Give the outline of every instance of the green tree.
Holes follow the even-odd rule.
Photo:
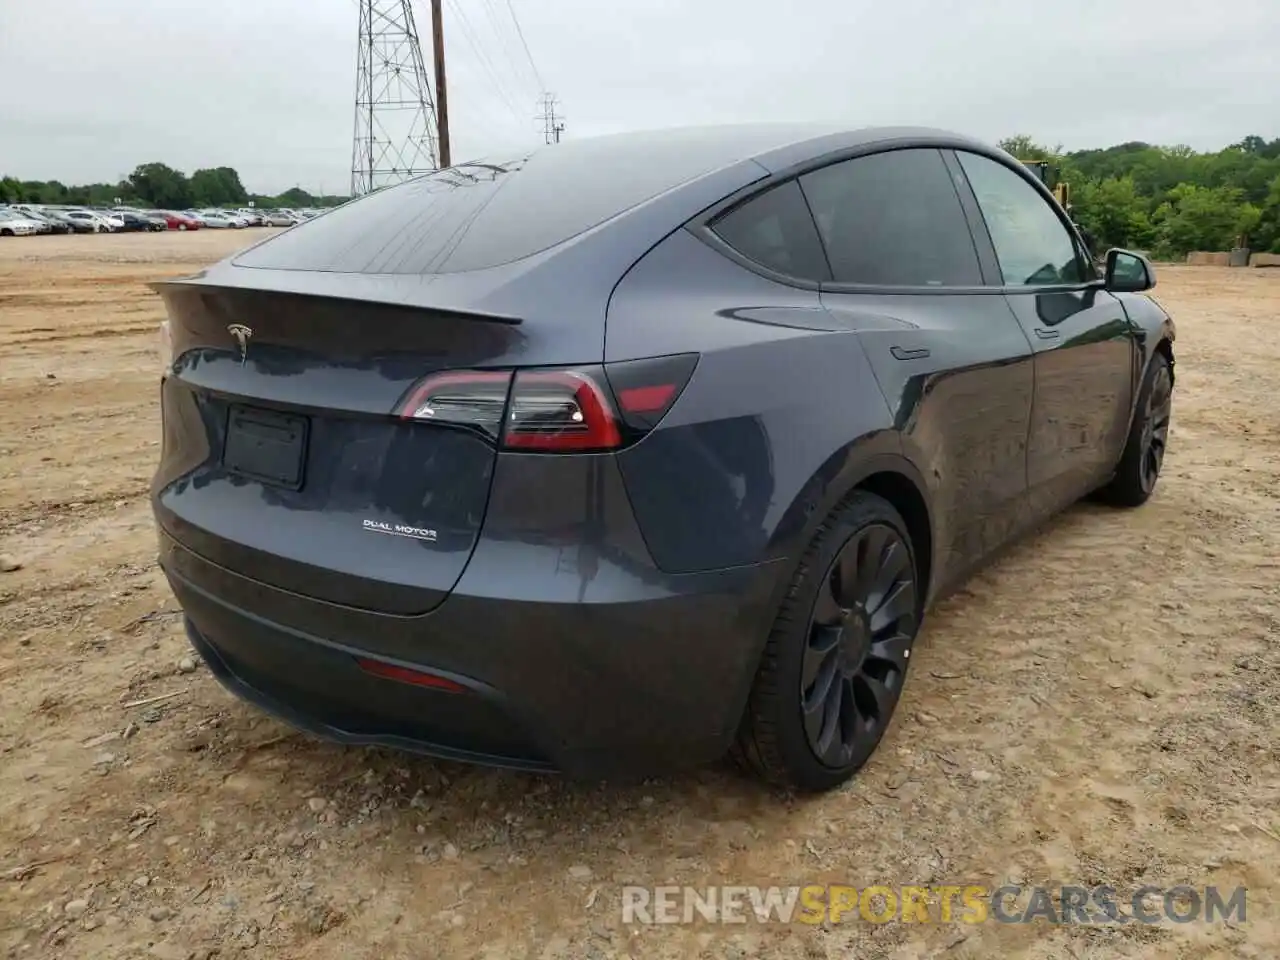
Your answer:
[[[1205,187],[1183,182],[1173,189],[1168,200],[1161,204],[1152,217],[1155,224],[1156,248],[1160,256],[1179,256],[1194,250],[1226,250],[1232,247],[1238,234],[1250,232],[1257,225],[1262,211],[1245,201],[1240,190],[1233,187]]]
[[[1140,196],[1132,177],[1073,181],[1072,202],[1076,219],[1092,233],[1100,250],[1111,246],[1145,249],[1150,246],[1154,238],[1146,200]]]
[[[292,208],[306,208],[311,206],[316,202],[316,198],[298,186],[285,191],[278,196],[279,205]]]
[[[139,165],[130,176],[129,181],[136,196],[154,206],[164,209],[183,209],[192,203],[192,193],[190,185],[184,174],[159,162]]]
[[[1260,206],[1258,222],[1254,229],[1251,239],[1253,248],[1280,253],[1280,173],[1269,184],[1268,193]]]
[[[1005,151],[1020,160],[1027,161],[1046,160],[1053,161],[1062,154],[1062,149],[1061,145],[1051,148],[1038,144],[1029,135],[1019,134],[999,141],[998,146]]]
[[[190,185],[195,204],[199,206],[239,206],[247,202],[248,194],[241,182],[238,172],[228,167],[196,170],[191,176]]]
[[[40,184],[37,198],[34,202],[45,204],[60,204],[67,203],[68,189],[65,185],[55,179]]]

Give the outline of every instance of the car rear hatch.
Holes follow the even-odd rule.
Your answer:
[[[399,407],[423,377],[437,370],[482,366],[507,356],[520,336],[519,320],[282,292],[238,289],[177,282],[158,285],[168,310],[170,366],[162,390],[164,421],[162,461],[152,490],[159,522],[178,542],[207,559],[257,580],[295,593],[355,607],[400,614],[429,612],[449,593],[465,567],[482,524],[496,452],[494,442],[483,433],[398,416]],[[494,391],[500,420],[507,382],[499,375]]]
[[[763,167],[738,157],[748,142],[705,131],[685,131],[651,143],[648,137],[605,138],[544,149],[516,161],[464,163],[369,194],[254,245],[196,276],[155,286],[166,301],[170,326],[164,397],[164,449],[152,493],[158,521],[184,547],[253,580],[306,596],[371,610],[413,615],[431,610],[452,590],[469,560],[485,514],[500,432],[505,443],[546,454],[545,433],[559,431],[556,448],[580,453],[576,430],[587,445],[608,440],[601,372],[583,369],[603,362],[606,307],[617,280],[660,239],[707,205],[763,175]],[[503,408],[526,377],[528,402],[511,401],[506,429]],[[424,395],[424,378],[436,376],[441,393]]]

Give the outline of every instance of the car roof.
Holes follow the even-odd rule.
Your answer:
[[[484,269],[516,261],[555,246],[625,213],[632,228],[646,219],[643,230],[667,230],[723,196],[787,166],[867,143],[891,140],[957,142],[956,135],[925,128],[882,128],[850,129],[831,124],[769,123],[686,127],[618,133],[541,147],[522,157],[470,161],[366,195],[349,207],[338,207],[317,224],[250,248],[234,259],[244,267],[347,273],[439,274]],[[677,199],[677,207],[657,214],[650,201],[662,195]]]

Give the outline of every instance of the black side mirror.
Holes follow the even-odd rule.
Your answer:
[[[1156,283],[1155,272],[1149,260],[1140,254],[1120,249],[1114,248],[1107,251],[1105,263],[1105,285],[1107,290],[1114,292],[1142,292],[1153,288]]]

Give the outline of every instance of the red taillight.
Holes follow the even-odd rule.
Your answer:
[[[445,677],[436,674],[400,666],[371,658],[356,658],[357,665],[365,672],[381,678],[452,693],[463,693],[468,691],[465,686]]]
[[[406,419],[441,423],[476,429],[496,440],[500,432],[511,376],[510,371],[448,371],[429,376],[415,386],[398,408],[399,415]]]
[[[542,368],[514,371],[453,370],[430,375],[413,387],[395,410],[404,419],[475,429],[509,449],[540,452],[587,452],[615,450],[639,439],[664,417],[690,379],[697,362],[696,353],[610,363],[605,367]]]
[[[522,450],[579,452],[615,449],[623,443],[617,417],[606,389],[585,369],[564,370],[530,370],[517,373],[511,393],[510,406],[502,439],[503,446]]]

